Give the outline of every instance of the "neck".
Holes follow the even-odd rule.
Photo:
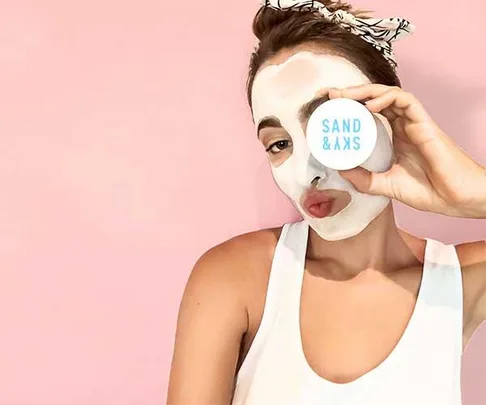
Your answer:
[[[392,203],[358,235],[347,239],[336,241],[325,241],[311,227],[309,233],[307,259],[325,264],[328,269],[330,266],[340,272],[344,271],[350,275],[356,275],[367,269],[372,269],[385,272],[418,264],[420,262],[418,250],[411,246],[417,239],[398,228],[395,221]]]

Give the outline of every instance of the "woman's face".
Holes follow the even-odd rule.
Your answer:
[[[367,195],[357,192],[352,185],[335,171],[328,168],[316,161],[310,153],[305,136],[305,130],[309,117],[318,106],[327,100],[327,94],[330,88],[341,88],[369,83],[369,79],[354,65],[342,57],[331,55],[316,54],[306,50],[298,50],[286,55],[280,54],[260,69],[255,78],[252,90],[253,117],[257,128],[259,139],[267,152],[274,179],[281,190],[288,196],[304,218],[323,239],[330,240],[345,239],[356,235],[366,228],[389,204],[389,198]],[[372,155],[362,166],[370,171],[380,172],[388,170],[391,166],[393,158],[390,128],[384,117],[376,118],[378,126],[378,136],[377,145]]]

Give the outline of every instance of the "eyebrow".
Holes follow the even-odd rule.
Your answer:
[[[322,104],[327,101],[329,101],[329,97],[327,93],[317,96],[308,102],[302,105],[299,109],[298,116],[299,120],[302,124],[308,120],[313,112]],[[261,130],[265,128],[282,128],[282,124],[280,122],[275,116],[269,116],[264,118],[259,122],[257,130],[257,137],[259,137]]]
[[[280,122],[276,117],[270,116],[271,117],[266,117],[259,122],[257,130],[257,137],[261,136],[260,135],[260,131],[265,128],[282,128],[282,126]]]
[[[322,94],[317,96],[310,101],[300,107],[298,115],[299,119],[300,122],[303,123],[308,120],[314,111],[322,104],[327,101],[329,101],[329,96],[327,92],[326,94]]]

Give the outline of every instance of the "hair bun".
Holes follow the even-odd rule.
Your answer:
[[[291,19],[295,22],[295,20],[304,21],[318,19],[322,19],[322,16],[316,15],[316,13],[312,11],[282,10],[278,10],[268,6],[262,6],[257,13],[253,22],[253,32],[259,41],[266,37],[275,27],[280,25]],[[329,11],[334,12],[338,10],[342,10],[364,18],[367,12],[359,10],[353,10],[353,8],[350,4],[339,1],[327,0],[321,0],[320,3],[324,5]]]

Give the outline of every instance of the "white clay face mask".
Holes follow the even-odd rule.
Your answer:
[[[319,160],[311,153],[306,135],[308,121],[313,116],[304,117],[303,111],[309,111],[304,107],[319,96],[325,95],[330,88],[342,88],[370,83],[367,77],[353,64],[341,57],[329,55],[319,55],[307,51],[297,53],[279,65],[270,65],[258,72],[254,81],[252,92],[253,116],[256,125],[268,118],[277,119],[291,139],[291,154],[277,166],[272,166],[272,174],[278,186],[290,199],[303,217],[321,238],[331,241],[346,239],[355,236],[365,229],[386,207],[391,202],[388,198],[360,193],[333,168],[321,163],[327,161],[314,152]],[[371,154],[360,166],[375,172],[382,172],[390,169],[393,159],[393,151],[391,143],[391,130],[385,118],[378,115],[372,115],[377,127],[376,140]],[[330,162],[329,166],[338,166]]]

